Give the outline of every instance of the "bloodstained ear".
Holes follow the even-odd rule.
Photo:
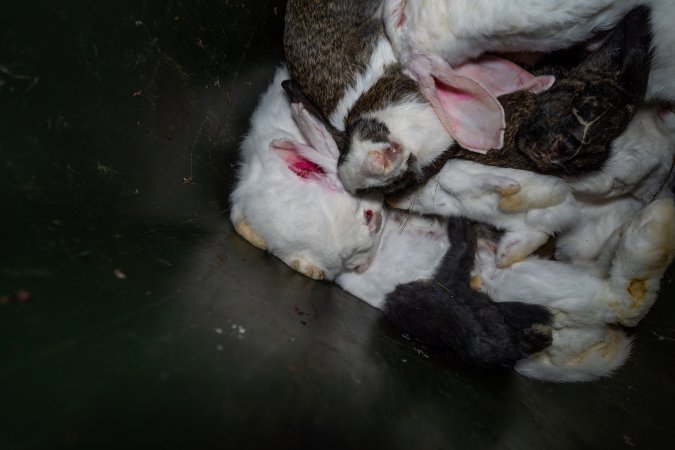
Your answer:
[[[306,144],[296,141],[288,139],[278,139],[270,142],[270,149],[283,159],[288,169],[292,172],[300,179],[317,183],[332,191],[340,192],[344,190],[335,173],[335,169],[331,167],[327,168],[324,167],[325,160],[316,149]],[[331,165],[334,164],[330,159]]]

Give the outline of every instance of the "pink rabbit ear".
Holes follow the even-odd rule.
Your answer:
[[[466,62],[455,68],[458,73],[478,81],[494,95],[499,96],[514,92],[520,90],[526,90],[536,94],[543,92],[552,86],[555,81],[555,77],[547,75],[541,76],[535,76],[531,74],[512,62],[496,56],[489,55],[485,55],[474,60]]]
[[[318,183],[332,191],[340,192],[344,190],[335,173],[335,164],[337,163],[330,159],[328,169],[322,165],[326,163],[325,158],[314,148],[306,144],[296,141],[288,139],[278,139],[270,142],[270,149],[282,158],[286,164],[288,169],[301,179]]]
[[[548,88],[553,82],[553,77],[535,77],[512,63],[497,57],[485,57],[463,65],[454,70],[444,61],[438,57],[418,54],[411,61],[410,72],[417,81],[423,95],[427,98],[439,119],[449,133],[459,144],[468,149],[480,153],[485,153],[490,149],[503,147],[505,122],[504,111],[496,96],[527,88],[536,92]]]

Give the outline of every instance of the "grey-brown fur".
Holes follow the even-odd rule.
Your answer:
[[[291,76],[301,87],[305,95],[310,99],[327,115],[331,114],[346,90],[353,82],[358,74],[365,70],[378,38],[384,35],[383,25],[376,14],[381,0],[347,0],[333,1],[311,0],[289,0],[286,9],[284,39],[284,49],[286,62]]]

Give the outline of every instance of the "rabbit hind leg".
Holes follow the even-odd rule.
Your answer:
[[[267,245],[266,240],[259,235],[248,223],[245,218],[242,217],[235,221],[234,226],[235,231],[242,237],[254,246],[262,250],[267,250]]]

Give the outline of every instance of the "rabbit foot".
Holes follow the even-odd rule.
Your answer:
[[[504,195],[499,199],[498,207],[502,212],[509,213],[515,213],[528,211],[534,209],[540,209],[549,208],[561,204],[567,198],[568,192],[563,189],[541,189],[540,186],[524,184],[520,190],[513,194],[509,195]]]
[[[262,250],[266,250],[267,246],[265,239],[255,232],[251,226],[242,218],[235,223],[234,227],[236,232],[242,237],[254,246]]]
[[[526,231],[524,232],[507,232],[500,241],[497,249],[496,264],[498,268],[505,268],[510,266],[517,262],[522,261],[547,242],[549,237],[546,233]]]
[[[511,196],[519,192],[520,190],[520,186],[518,183],[514,182],[503,186],[497,186],[495,190],[500,196],[505,197]]]
[[[302,259],[294,259],[290,262],[289,266],[298,272],[312,279],[317,280],[321,280],[325,279],[325,273],[322,269],[307,262]]]
[[[496,258],[497,247],[495,243],[487,239],[478,239],[476,244],[474,268],[470,280],[470,287],[474,290],[483,292],[487,292],[486,282],[492,280],[500,271],[495,262]]]
[[[625,326],[635,326],[648,311],[655,299],[662,275],[675,256],[675,203],[670,199],[662,199],[649,204],[622,232],[621,243],[614,259],[615,265],[612,271],[616,292],[623,292],[619,296],[619,300],[609,303],[617,314],[619,323]]]
[[[516,370],[523,375],[537,379],[564,382],[576,382],[592,380],[599,377],[608,376],[625,362],[630,352],[631,340],[622,331],[608,327],[596,328],[564,328],[553,331],[553,345],[548,349],[519,361],[516,366]]]

